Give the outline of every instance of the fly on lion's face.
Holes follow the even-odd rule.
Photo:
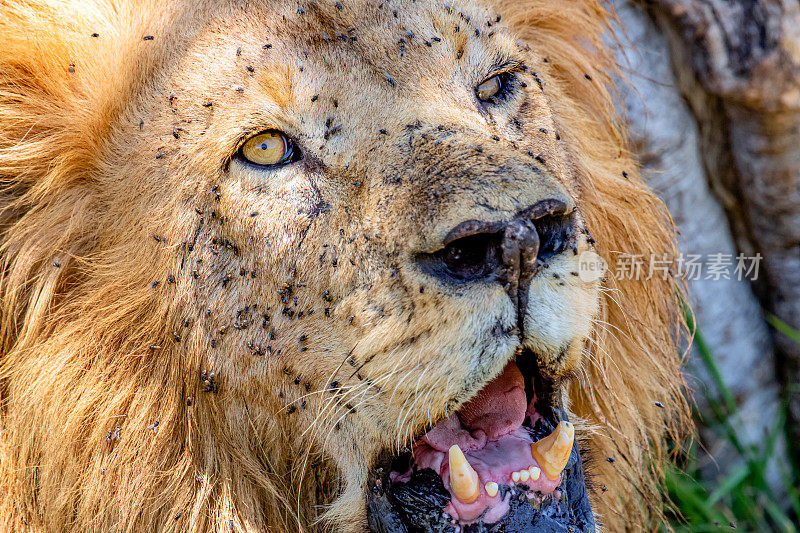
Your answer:
[[[627,209],[632,197],[653,231],[638,230],[637,239],[668,243],[649,193],[614,167],[627,162],[614,131],[603,89],[581,71],[581,91],[567,79],[588,62],[567,63],[568,53],[520,41],[495,8],[469,1],[201,3],[145,10],[151,17],[119,26],[133,45],[105,77],[76,60],[70,84],[125,81],[120,103],[108,107],[102,142],[96,142],[92,168],[75,181],[96,196],[56,220],[73,220],[78,209],[91,209],[93,222],[69,252],[88,260],[67,262],[46,291],[60,291],[47,339],[29,335],[15,349],[21,354],[63,354],[56,372],[79,375],[74,398],[52,393],[51,427],[101,427],[108,443],[80,434],[82,462],[103,464],[105,480],[124,503],[106,506],[94,490],[74,490],[62,498],[66,525],[208,530],[231,527],[240,530],[327,528],[350,531],[594,531],[595,523],[576,441],[593,438],[570,410],[576,397],[593,424],[631,434],[637,462],[650,436],[596,398],[595,382],[629,408],[643,380],[616,376],[623,365],[594,365],[602,306],[601,276],[581,276],[581,260],[599,248],[589,234],[605,224],[623,233],[609,249],[628,246],[637,227]],[[621,332],[636,308],[654,333],[643,338],[670,354],[664,317],[648,312],[659,295],[675,295],[665,282],[628,306],[614,325]],[[15,485],[59,494],[68,483],[57,476],[38,475],[36,480]],[[40,410],[10,384],[9,413]],[[19,365],[0,374],[33,381],[43,369]],[[591,54],[577,36],[563,41],[574,55]],[[110,31],[94,27],[90,46],[101,46]],[[636,349],[620,344],[635,366],[647,364]],[[21,455],[13,459],[23,465],[52,463]],[[36,448],[13,442],[2,448],[23,453]],[[114,5],[107,17],[140,12]],[[531,20],[562,24],[556,12]],[[677,373],[650,385],[666,388]],[[53,444],[48,458],[63,453]]]

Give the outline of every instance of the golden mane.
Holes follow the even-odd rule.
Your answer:
[[[140,212],[112,221],[105,213],[108,200],[93,177],[106,165],[103,138],[161,60],[140,45],[143,37],[173,23],[179,15],[156,2],[101,1],[93,2],[0,1],[0,295],[0,377],[3,411],[0,421],[0,528],[4,531],[223,531],[304,530],[316,517],[316,504],[329,503],[338,483],[335,471],[300,471],[282,447],[282,428],[261,417],[257,434],[273,436],[270,442],[252,440],[246,401],[228,396],[243,415],[237,419],[215,417],[217,395],[204,393],[214,379],[198,379],[205,369],[200,343],[175,340],[189,294],[169,302],[153,299],[150,280],[167,278],[171,261],[143,243],[154,237],[139,225]],[[641,527],[660,518],[662,466],[666,457],[666,438],[680,439],[688,425],[677,343],[681,325],[680,287],[675,279],[617,280],[611,275],[603,285],[603,311],[588,346],[591,356],[570,385],[571,411],[583,421],[594,508],[604,526],[613,531]],[[539,73],[565,137],[578,156],[571,162],[581,180],[579,201],[598,250],[609,265],[621,254],[670,255],[675,251],[672,224],[663,206],[641,180],[612,104],[614,61],[603,40],[611,16],[595,0],[496,1],[504,21],[535,49],[547,51],[547,69]],[[188,225],[164,212],[149,214],[164,225]],[[96,54],[96,41],[115,44]]]

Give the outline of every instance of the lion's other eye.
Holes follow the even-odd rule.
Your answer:
[[[266,166],[270,166],[284,164],[294,160],[293,156],[295,151],[293,143],[283,133],[276,131],[268,131],[254,136],[247,140],[241,148],[240,153],[243,158],[249,162],[257,165]]]
[[[502,82],[499,76],[496,75],[479,84],[476,89],[476,94],[479,99],[483,101],[486,101],[499,94],[502,88]]]

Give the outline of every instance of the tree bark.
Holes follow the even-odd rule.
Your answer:
[[[645,177],[662,196],[681,230],[681,251],[686,254],[762,254],[761,277],[752,287],[744,280],[690,280],[689,288],[697,322],[711,346],[724,379],[739,404],[740,415],[734,423],[749,444],[763,445],[765,434],[778,420],[780,397],[777,375],[782,375],[789,402],[791,442],[798,443],[793,452],[800,453],[800,346],[780,334],[774,336],[780,371],[776,373],[772,341],[761,311],[761,305],[798,330],[800,326],[800,3],[776,0],[658,0],[634,3],[614,2],[622,23],[620,61],[627,72],[631,88],[621,93],[621,105],[627,114]],[[713,438],[708,445],[723,474],[736,464],[735,453]],[[780,486],[780,468],[786,468],[785,450],[778,450],[768,473],[772,486]],[[708,376],[696,365],[689,365],[696,387],[708,382]]]

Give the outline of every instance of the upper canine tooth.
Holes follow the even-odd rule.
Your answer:
[[[533,458],[535,459],[546,476],[552,480],[556,480],[563,470],[568,461],[574,441],[574,427],[571,423],[564,421],[560,421],[555,430],[549,435],[530,445]]]
[[[478,475],[468,462],[462,451],[458,445],[452,445],[449,450],[449,476],[450,488],[454,495],[463,503],[472,503],[477,500],[480,494]]]

